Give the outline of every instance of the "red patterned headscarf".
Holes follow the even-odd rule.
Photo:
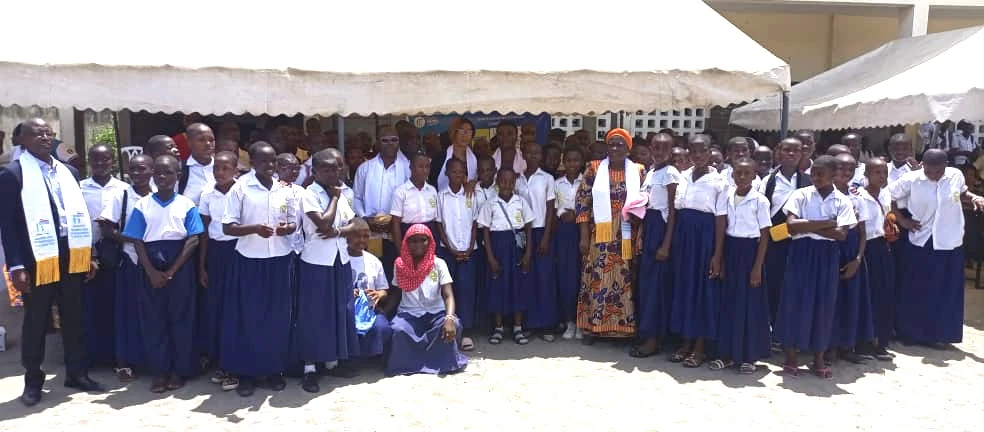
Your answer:
[[[405,292],[411,292],[417,289],[434,268],[435,252],[436,247],[433,235],[428,227],[423,224],[413,224],[404,235],[399,257],[395,261],[395,273],[398,287]],[[429,241],[425,255],[415,267],[413,258],[409,250],[408,240],[415,235],[426,235]]]
[[[627,148],[631,150],[633,145],[633,141],[631,136],[627,130],[620,128],[610,129],[605,138],[606,145],[613,137],[618,136],[623,138],[626,144]]]

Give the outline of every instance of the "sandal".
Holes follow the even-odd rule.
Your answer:
[[[461,349],[463,351],[472,351],[474,348],[474,343],[472,339],[468,337],[464,337],[462,338]]]
[[[682,363],[683,366],[687,368],[697,368],[701,366],[704,362],[707,356],[702,356],[698,357],[696,354],[692,353],[686,357],[686,358]]]
[[[782,374],[792,377],[798,377],[800,372],[798,366],[794,364],[784,364]]]
[[[755,373],[757,369],[754,363],[742,363],[739,365],[738,372],[740,374],[751,374]]]
[[[552,333],[545,333],[541,335],[542,339],[547,342],[553,342],[556,340],[556,336]]]
[[[684,361],[689,355],[689,353],[688,352],[676,351],[669,357],[669,361],[673,363],[680,363]]]
[[[116,375],[120,382],[131,382],[135,380],[135,376],[131,368],[127,367],[120,367],[114,369]]]
[[[523,331],[518,331],[513,334],[513,339],[516,344],[521,345],[526,345],[529,343],[529,339],[526,336]]]
[[[874,349],[874,356],[876,360],[883,361],[891,361],[894,359],[894,355],[888,352],[884,347],[879,346]]]
[[[709,369],[713,371],[718,371],[726,369],[734,366],[734,362],[730,360],[715,359],[709,363]]]
[[[176,375],[172,375],[167,383],[167,389],[173,391],[184,387],[185,383],[184,379]]]
[[[153,378],[150,392],[159,394],[167,391],[168,383],[168,378],[163,376]]]
[[[489,337],[488,340],[490,344],[497,345],[501,343],[504,337],[504,328],[496,328]]]
[[[822,379],[832,379],[832,371],[830,367],[825,365],[825,366],[817,368],[815,364],[811,369],[811,372],[816,376]]]
[[[222,391],[229,391],[236,390],[239,385],[239,381],[236,377],[232,376],[228,376],[221,382],[221,387]]]
[[[659,347],[647,352],[641,350],[641,346],[636,346],[631,349],[629,353],[630,357],[637,358],[647,358],[656,355],[660,353]]]

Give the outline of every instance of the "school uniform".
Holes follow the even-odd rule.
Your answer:
[[[207,230],[206,268],[208,276],[208,286],[201,290],[199,309],[198,330],[199,350],[213,360],[219,356],[222,319],[224,306],[223,302],[229,289],[229,284],[236,279],[236,251],[237,237],[224,234],[222,221],[226,211],[230,190],[224,193],[217,189],[214,183],[205,187],[200,198],[199,213],[210,218]]]
[[[519,266],[525,251],[518,247],[514,233],[523,232],[525,225],[534,221],[535,216],[529,202],[515,193],[508,201],[498,196],[484,204],[480,210],[477,221],[480,227],[489,229],[491,245],[489,247],[501,269],[499,276],[493,280],[490,270],[486,277],[488,296],[487,304],[489,314],[510,314],[527,311],[529,294],[523,291]]]
[[[349,262],[352,272],[353,289],[363,292],[370,290],[389,290],[389,285],[381,261],[369,252],[364,251],[358,256],[350,256]],[[359,357],[366,358],[382,355],[387,351],[392,335],[392,331],[389,321],[383,313],[373,313],[372,324],[363,328],[359,326],[360,320],[356,319],[356,326],[359,348],[358,353]]]
[[[211,158],[208,164],[203,165],[194,159],[194,157],[189,157],[185,162],[186,177],[183,179],[182,184],[179,189],[181,194],[191,199],[198,206],[202,192],[207,185],[214,183],[214,158]]]
[[[145,277],[133,287],[137,292],[137,298],[142,344],[148,370],[155,375],[173,373],[181,377],[191,377],[199,372],[198,356],[194,343],[197,290],[193,259],[189,258],[172,277],[163,288],[153,288]],[[127,238],[143,241],[150,265],[159,271],[166,271],[171,267],[184,248],[187,239],[205,231],[197,208],[190,198],[176,194],[165,202],[155,193],[138,200],[122,233]]]
[[[425,182],[423,188],[418,189],[409,179],[394,191],[389,215],[401,218],[401,232],[405,233],[413,224],[423,224],[428,226],[432,233],[436,233],[437,207],[437,189]],[[401,243],[403,239],[394,239],[394,243]]]
[[[797,171],[792,176],[787,178],[781,171],[781,167],[777,167],[766,177],[759,190],[770,202],[770,212],[772,225],[777,226],[786,222],[786,214],[782,209],[795,190],[812,185],[809,174]],[[770,323],[774,327],[779,304],[791,239],[784,239],[779,241],[771,241],[767,250],[765,266],[765,280],[764,285],[768,295]]]
[[[555,180],[554,187],[556,196],[555,203],[557,218],[553,238],[552,254],[556,259],[556,269],[558,316],[564,322],[576,322],[577,297],[580,290],[581,280],[582,259],[579,251],[580,231],[577,221],[567,222],[560,221],[560,217],[566,213],[576,214],[576,194],[584,178],[581,174],[572,182],[565,175]]]
[[[238,238],[236,246],[236,278],[227,285],[221,328],[220,367],[233,374],[248,377],[261,377],[280,373],[286,369],[288,362],[294,276],[291,257],[292,251],[289,237],[273,235],[267,239],[252,233]],[[274,226],[296,220],[300,205],[291,199],[290,190],[274,180],[269,190],[261,183],[254,173],[244,175],[230,190],[225,213],[222,219],[224,225],[236,223],[240,225],[263,224]]]
[[[476,298],[475,302],[476,306],[475,317],[478,319],[477,324],[480,325],[487,320],[488,314],[488,288],[486,283],[488,279],[486,251],[484,245],[484,236],[480,228],[476,234],[476,250],[474,253],[476,264]],[[473,204],[476,212],[476,224],[478,212],[483,208],[485,203],[498,197],[498,189],[494,182],[486,188],[477,183],[476,186]]]
[[[442,341],[446,310],[441,290],[442,285],[454,283],[452,277],[444,260],[434,257],[434,268],[417,289],[403,292],[398,311],[391,324],[393,330],[391,352],[387,361],[386,374],[390,376],[421,373],[436,374],[445,374],[460,371],[467,366],[467,358],[458,351],[462,337],[461,322],[457,323],[456,339],[452,344]],[[398,282],[394,278],[391,283],[396,286]]]
[[[785,347],[811,352],[822,352],[830,348],[834,314],[839,280],[840,251],[838,242],[813,233],[793,234],[788,250],[788,258],[774,331],[774,338]],[[805,220],[825,220],[836,219],[837,227],[848,227],[857,223],[853,206],[849,198],[835,189],[825,197],[821,196],[813,185],[793,192],[783,207],[785,213]]]
[[[697,180],[693,179],[693,168],[683,171],[677,190],[676,201],[677,215],[672,247],[673,301],[671,308],[670,329],[685,338],[697,338],[716,339],[717,335],[721,288],[720,280],[707,278],[715,246],[715,218],[727,214],[728,194],[728,183],[714,168],[708,167],[709,171]]]
[[[145,284],[145,274],[140,267],[134,244],[130,242],[124,242],[119,265],[115,272],[115,284],[117,288],[113,299],[114,309],[113,321],[115,330],[114,339],[114,358],[119,364],[132,367],[146,365],[146,359],[142,342],[137,288]],[[136,204],[142,197],[131,187],[124,190],[116,190],[108,197],[98,218],[117,224],[121,234],[131,218]]]
[[[656,256],[667,232],[667,223],[670,207],[673,203],[669,201],[667,188],[671,185],[679,185],[682,180],[680,172],[670,163],[660,168],[648,172],[642,186],[649,197],[644,221],[642,245],[642,255],[639,267],[639,277],[637,303],[638,335],[642,338],[662,338],[669,333],[670,314],[673,296],[672,260],[668,259],[663,261],[657,261]]]
[[[400,152],[392,164],[385,166],[381,157],[377,156],[362,163],[356,171],[352,187],[354,198],[352,202],[354,210],[357,216],[365,218],[381,215],[389,215],[395,190],[409,180],[410,174],[409,160]],[[392,271],[394,262],[399,253],[399,246],[394,243],[387,230],[385,233],[371,233],[369,249],[375,252],[380,257],[389,280],[393,277]]]
[[[897,225],[899,232],[898,239],[892,244],[890,249],[894,260],[895,268],[895,280],[900,281],[904,280],[904,255],[906,250],[911,246],[908,239],[908,230],[900,225]],[[888,162],[888,176],[887,183],[890,184],[898,180],[904,175],[913,171],[905,161],[901,166],[896,166],[895,161]],[[894,200],[896,205],[896,212],[907,217],[911,217],[911,214],[907,208],[907,199],[903,199],[898,200]],[[887,190],[887,186],[883,189]]]
[[[886,346],[890,342],[894,332],[896,299],[896,277],[895,262],[890,250],[890,246],[885,237],[884,223],[886,214],[890,211],[891,194],[885,189],[880,189],[877,199],[870,194],[867,190],[862,188],[857,191],[860,199],[860,212],[866,220],[865,226],[866,244],[864,259],[868,274],[868,284],[871,297],[871,306],[873,330],[873,335],[881,346]]]
[[[721,176],[727,181],[730,187],[735,187],[736,185],[733,175],[734,170],[733,166],[726,164],[724,168],[720,172]],[[763,186],[763,181],[756,176],[752,179],[752,190],[760,190]]]
[[[300,171],[297,177],[293,183],[297,185],[303,187],[304,183],[307,179],[313,175],[313,158],[309,158],[300,165]]]
[[[555,265],[552,252],[549,256],[541,256],[536,252],[546,234],[547,207],[555,205],[554,177],[539,168],[531,175],[522,174],[517,178],[516,193],[529,203],[534,215],[530,243],[532,249],[530,267],[530,272],[520,276],[525,291],[530,295],[526,317],[527,328],[542,329],[552,329],[559,323],[559,316]]]
[[[111,176],[105,187],[91,178],[81,180],[80,186],[92,224],[93,249],[95,257],[100,262],[100,268],[93,279],[83,283],[83,315],[85,328],[87,360],[92,364],[109,364],[115,360],[115,295],[116,287],[115,278],[116,264],[108,261],[111,255],[118,257],[119,243],[110,239],[104,239],[96,221],[102,212],[105,201],[115,193],[127,189],[129,185]]]
[[[298,229],[293,233],[288,236],[294,255],[294,259],[297,259],[304,247],[305,243],[305,232],[301,229],[302,225],[303,216],[302,212],[298,212],[296,220],[294,221],[297,225]],[[297,203],[302,203],[305,192],[304,188],[293,183],[290,183],[283,186],[289,189],[290,198],[289,199]],[[351,210],[351,205],[348,206]],[[295,270],[297,267],[295,264]]]
[[[862,260],[855,275],[848,279],[843,279],[839,281],[835,308],[831,346],[844,348],[853,347],[859,343],[873,340],[874,336],[871,307],[871,296],[866,263]],[[866,238],[866,229],[863,233],[856,224],[849,229],[845,240],[839,241],[840,257],[840,268],[855,260],[859,251],[859,243],[861,239]],[[849,196],[858,221],[868,223],[867,213],[862,211],[861,200],[859,196],[853,194]]]
[[[762,286],[750,287],[750,275],[756,260],[762,229],[771,227],[770,204],[763,194],[753,189],[744,197],[737,195],[737,189],[732,187],[728,191],[727,213],[728,223],[724,247],[724,272],[717,346],[718,357],[740,363],[752,363],[770,356],[770,346],[771,338],[769,321],[767,292]]]
[[[464,329],[471,329],[476,323],[477,266],[478,262],[472,237],[473,229],[478,211],[473,197],[467,197],[462,186],[457,193],[448,188],[442,191],[438,196],[438,205],[437,220],[442,226],[450,244],[441,243],[438,252],[448,265],[449,270],[455,279],[454,291],[456,306],[456,312]],[[460,262],[449,252],[448,247],[457,251],[472,251],[470,257],[466,260]]]
[[[318,227],[306,214],[313,212],[321,214],[327,209],[331,200],[327,192],[316,182],[307,188],[302,201],[301,210],[304,214],[302,225],[306,240],[300,258],[300,279],[297,289],[297,309],[292,340],[293,358],[306,364],[344,360],[357,356],[359,352],[359,343],[355,325],[355,316],[352,308],[353,298],[351,289],[353,285],[346,240],[341,237],[323,239],[317,234]],[[337,229],[346,225],[355,215],[346,198],[338,197],[333,225]]]
[[[904,254],[904,276],[899,287],[897,309],[897,331],[901,339],[917,343],[958,343],[962,341],[964,305],[964,252],[962,241],[965,222],[960,197],[967,189],[963,175],[958,169],[947,167],[942,177],[937,181],[930,181],[922,170],[908,173],[887,187],[894,200],[905,199],[913,218],[921,223],[920,229],[908,232],[909,244]]]

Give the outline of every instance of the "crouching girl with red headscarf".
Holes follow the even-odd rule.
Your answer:
[[[393,332],[391,350],[387,365],[387,375],[403,375],[419,373],[440,374],[454,373],[464,369],[468,359],[459,352],[462,329],[455,312],[455,303],[452,287],[452,279],[445,261],[435,256],[435,243],[432,233],[425,225],[416,224],[411,226],[404,236],[399,257],[395,261],[395,283],[401,296],[397,313],[392,322]]]

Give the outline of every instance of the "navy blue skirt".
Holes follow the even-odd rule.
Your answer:
[[[358,343],[359,345],[358,358],[367,358],[379,356],[386,353],[392,337],[392,331],[390,323],[384,315],[379,312],[375,318],[372,326],[366,334],[358,335]]]
[[[768,295],[764,284],[757,287],[750,287],[750,275],[755,262],[759,242],[759,238],[739,238],[727,236],[725,240],[725,269],[721,302],[721,312],[717,344],[718,357],[740,363],[752,363],[771,356],[770,343],[771,339],[768,309]]]
[[[476,325],[476,316],[477,286],[478,280],[477,272],[478,256],[474,251],[468,260],[459,262],[442,247],[439,251],[439,255],[447,264],[453,279],[453,285],[456,313],[461,321],[461,325],[468,330]]]
[[[764,270],[765,276],[765,287],[768,295],[770,324],[774,327],[780,300],[783,281],[785,275],[790,243],[791,239],[788,239],[777,242],[770,242],[767,250]]]
[[[894,258],[891,254],[887,240],[883,237],[869,239],[866,244],[865,259],[868,271],[868,279],[871,296],[871,305],[874,330],[874,336],[882,346],[888,345],[894,334],[896,298],[896,274]]]
[[[141,325],[141,340],[146,359],[146,366],[149,372],[155,375],[174,373],[182,377],[190,377],[199,373],[200,365],[195,344],[195,321],[198,284],[195,280],[195,271],[193,259],[189,259],[163,288],[153,288],[145,276],[137,292],[137,300]],[[184,248],[185,240],[165,240],[145,243],[145,247],[150,260],[157,270],[165,271],[169,268]]]
[[[673,291],[672,265],[670,259],[663,261],[656,261],[656,254],[662,243],[666,233],[666,224],[660,211],[654,210],[648,210],[644,221],[642,253],[639,269],[639,277],[637,303],[638,335],[642,338],[661,338],[668,334],[670,320]]]
[[[144,366],[146,361],[141,340],[141,326],[138,303],[138,291],[146,284],[144,272],[138,265],[133,263],[128,256],[124,255],[121,258],[121,265],[116,271],[117,286],[115,300],[115,353],[116,361],[122,366]]]
[[[463,333],[459,322],[457,328],[457,339],[449,343],[443,340],[443,327],[446,316],[445,312],[428,314],[418,317],[402,312],[396,315],[392,322],[392,345],[385,373],[390,376],[422,373],[433,374],[446,374],[460,371],[467,366],[467,358],[458,351]]]
[[[559,322],[557,287],[555,268],[552,252],[545,256],[539,256],[537,250],[545,234],[545,228],[533,228],[530,246],[534,249],[531,255],[531,266],[530,273],[521,275],[523,289],[529,294],[528,307],[526,318],[526,327],[534,329],[553,329]]]
[[[555,232],[553,236],[553,248],[552,253],[556,261],[556,274],[558,306],[558,316],[561,321],[572,322],[576,321],[577,299],[579,293],[581,282],[582,262],[583,258],[580,254],[579,248],[580,230],[578,224],[574,222],[558,222],[555,226]]]
[[[872,320],[870,287],[867,280],[867,274],[866,263],[862,262],[853,278],[839,281],[831,341],[831,347],[852,347],[861,342],[871,341],[874,337],[874,333]],[[846,239],[838,242],[840,251],[840,266],[842,267],[857,257],[859,246],[859,236],[864,234],[859,232],[858,226],[848,231]]]
[[[93,279],[84,283],[83,290],[84,321],[86,341],[86,359],[90,366],[97,365],[112,365],[116,359],[116,336],[115,332],[116,322],[115,314],[116,306],[116,268],[100,268]],[[121,261],[130,259],[126,256],[121,254]]]
[[[809,352],[823,352],[830,348],[832,328],[839,280],[839,246],[837,242],[810,238],[799,238],[791,241],[786,271],[774,333],[775,339],[786,347]]]
[[[488,289],[488,312],[495,314],[512,314],[518,312],[525,312],[527,308],[526,298],[528,293],[523,292],[521,273],[519,265],[524,251],[516,247],[515,237],[511,231],[491,231],[490,235],[492,251],[501,268],[501,272],[497,278],[493,279],[489,270],[486,281]]]
[[[218,359],[220,343],[220,327],[222,320],[222,303],[225,298],[225,292],[230,281],[235,279],[233,273],[236,269],[236,240],[222,241],[208,240],[207,255],[208,286],[204,288],[200,300],[198,311],[198,330],[199,350],[213,359]]]
[[[708,278],[711,259],[714,253],[715,215],[691,209],[682,209],[677,212],[675,231],[672,247],[672,271],[673,287],[670,329],[685,338],[697,338],[716,339],[720,310],[721,280]]]
[[[933,238],[929,238],[924,246],[920,247],[910,243],[905,250],[905,277],[901,282],[898,295],[897,324],[898,336],[903,340],[915,343],[962,343],[964,312],[964,251],[962,247],[951,250],[933,250]]]
[[[477,250],[473,253],[472,258],[474,263],[476,282],[474,326],[481,328],[489,323],[489,317],[488,300],[489,296],[488,289],[488,278],[486,252],[483,243],[479,242]],[[478,235],[482,235],[480,231]]]
[[[262,259],[246,258],[237,252],[235,279],[227,286],[221,328],[220,366],[228,372],[242,376],[259,377],[282,373],[287,367],[289,359],[289,347],[291,324],[292,290],[292,254]]]
[[[299,260],[300,278],[297,290],[297,312],[293,326],[292,346],[293,350],[292,359],[305,363],[327,362],[350,359],[359,355],[359,341],[355,321],[352,273],[350,263],[343,264],[337,255],[333,266],[316,265]]]

